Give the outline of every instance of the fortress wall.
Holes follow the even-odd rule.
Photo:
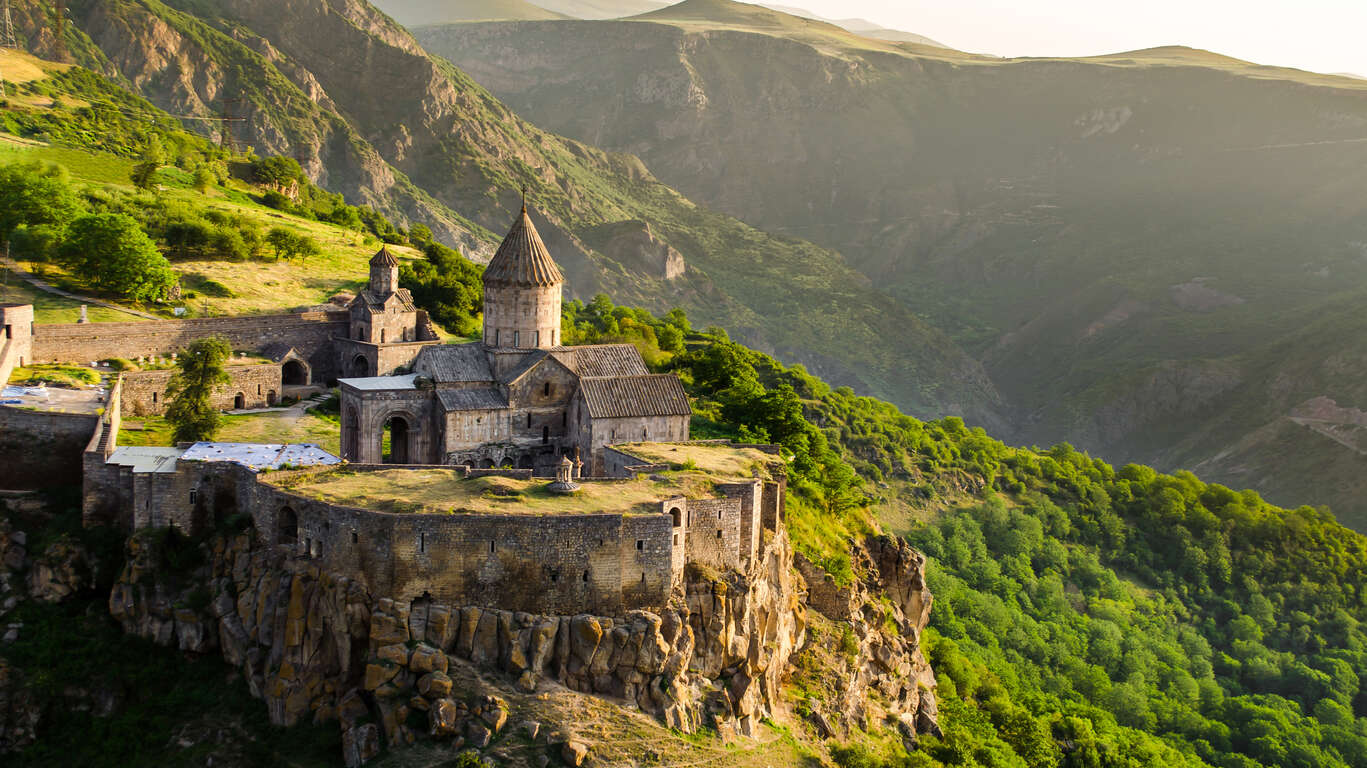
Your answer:
[[[0,488],[19,490],[59,485],[80,485],[83,468],[83,454],[100,422],[100,415],[30,410],[9,406],[0,406]]]
[[[661,607],[671,591],[673,574],[673,530],[670,516],[660,515],[622,517],[621,560],[620,569],[624,607],[627,609]]]
[[[760,544],[761,518],[764,488],[763,480],[757,480],[728,484],[718,484],[717,489],[728,498],[736,498],[740,503],[740,518],[738,528],[738,535],[740,562],[746,567],[758,553]]]
[[[270,344],[288,344],[306,356],[316,381],[325,381],[336,377],[331,341],[334,335],[346,336],[347,331],[346,312],[307,312],[294,314],[115,323],[47,324],[34,326],[33,358],[40,361],[78,363],[111,358],[135,359],[141,356],[166,356],[182,350],[195,340],[214,335],[224,336],[236,350],[258,350]]]
[[[724,570],[740,563],[740,500],[735,498],[716,499],[693,499],[688,502],[687,537],[687,561],[701,563]]]
[[[33,307],[29,305],[0,305],[0,388],[8,381],[14,369],[32,362]]]
[[[230,382],[217,388],[210,403],[218,410],[229,410],[235,408],[235,395],[240,393],[244,394],[244,408],[265,408],[272,404],[272,394],[277,404],[282,394],[281,366],[276,364],[227,365]],[[174,370],[133,371],[124,375],[124,394],[122,406],[125,415],[132,417],[163,414],[167,405],[166,389]]]
[[[251,496],[259,539],[273,543],[286,542],[295,552],[315,558],[324,569],[355,574],[375,594],[408,600],[427,594],[434,600],[516,611],[571,614],[588,611],[612,615],[635,608],[659,608],[667,603],[672,584],[671,525],[668,515],[625,517],[619,514],[547,515],[467,515],[391,514],[341,507],[305,498],[271,486],[257,484]],[[282,536],[280,524],[285,507],[294,513],[299,525],[294,540]]]
[[[763,530],[775,532],[781,528],[786,520],[786,513],[785,509],[787,480],[786,476],[779,476],[773,481],[765,481],[761,507],[760,523]]]

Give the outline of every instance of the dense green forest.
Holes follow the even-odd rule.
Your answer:
[[[930,557],[929,580],[937,599],[926,641],[939,682],[944,738],[924,737],[916,754],[877,755],[856,747],[838,752],[848,765],[1119,766],[1367,766],[1367,694],[1359,675],[1367,666],[1367,539],[1337,523],[1326,509],[1273,507],[1255,493],[1204,483],[1188,472],[1166,475],[1136,464],[1118,469],[1063,444],[1047,449],[1009,447],[955,418],[923,423],[880,401],[829,387],[804,371],[734,343],[719,328],[693,332],[681,312],[661,318],[599,298],[587,305],[571,302],[565,316],[567,340],[636,342],[657,367],[679,372],[695,399],[694,434],[774,440],[791,451],[794,480],[789,525],[797,546],[840,578],[850,578],[845,537],[875,524],[885,497],[896,493],[923,513],[901,531]]]

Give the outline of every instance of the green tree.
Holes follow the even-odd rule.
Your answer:
[[[202,194],[215,184],[216,179],[212,171],[207,166],[200,166],[195,171],[193,177],[193,188]]]
[[[158,138],[154,135],[150,139],[139,162],[133,168],[130,177],[136,188],[144,190],[154,190],[157,186],[160,167],[166,163],[166,155]]]
[[[211,403],[215,388],[231,381],[225,367],[232,351],[227,341],[220,337],[208,337],[194,342],[177,358],[177,370],[168,383],[166,393],[169,401],[165,417],[173,426],[174,440],[178,442],[194,442],[211,440],[220,428],[222,415]]]
[[[135,220],[126,214],[92,214],[79,217],[71,223],[66,240],[59,250],[59,258],[96,289],[118,294],[136,301],[150,301],[162,299],[177,279],[169,264]]]
[[[53,164],[28,163],[0,166],[0,238],[7,238],[16,227],[22,224],[31,226],[46,225],[61,228],[82,210],[82,205],[64,168]]]

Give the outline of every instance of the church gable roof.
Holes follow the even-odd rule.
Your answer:
[[[494,376],[487,356],[482,346],[478,343],[457,345],[436,345],[423,348],[415,362],[415,369],[424,373],[438,383],[493,382]]]
[[[521,214],[505,237],[483,274],[483,283],[488,284],[547,286],[563,283],[565,278],[552,258],[528,215],[524,204]]]
[[[587,377],[580,380],[580,391],[585,401],[590,416],[594,418],[624,418],[658,416],[691,416],[691,405],[679,379],[671,374],[648,374],[635,376],[615,377]]]
[[[498,390],[490,389],[444,389],[436,391],[438,398],[445,412],[498,410],[507,409],[510,404]]]
[[[581,377],[634,376],[649,374],[638,350],[632,344],[605,344],[555,348],[550,352],[553,356]]]
[[[409,312],[417,311],[410,291],[405,288],[400,288],[392,294],[383,296],[367,288],[360,291],[350,306],[359,305],[374,312],[383,312],[387,302],[396,299],[402,311]]]

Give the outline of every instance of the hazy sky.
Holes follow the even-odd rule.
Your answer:
[[[925,35],[957,49],[1008,56],[1073,56],[1115,52],[1172,44],[1203,48],[1260,63],[1295,67],[1320,72],[1349,72],[1367,75],[1367,0],[1156,0],[1120,2],[1113,0],[771,0],[775,3],[801,7],[828,18],[862,17],[882,25]]]

